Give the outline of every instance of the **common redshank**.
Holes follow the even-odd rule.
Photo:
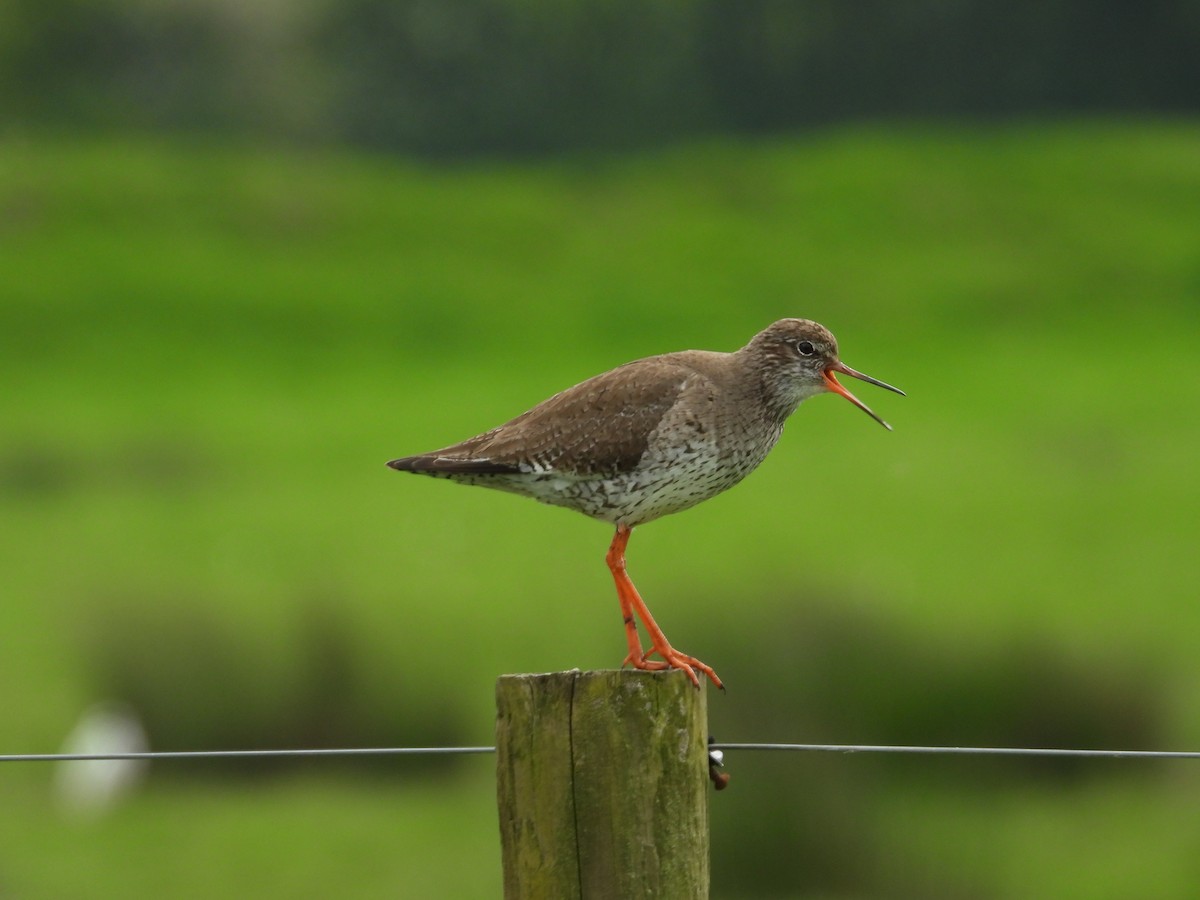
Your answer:
[[[591,378],[553,396],[503,425],[442,449],[389,461],[390,468],[512,492],[578,511],[617,528],[605,559],[614,579],[625,627],[628,650],[624,663],[644,670],[683,669],[698,688],[697,668],[719,688],[723,684],[710,666],[675,649],[655,622],[626,571],[625,552],[632,528],[689,508],[733,486],[757,467],[779,438],[785,421],[805,399],[827,391],[842,395],[890,431],[890,426],[838,381],[837,374],[850,376],[900,394],[904,392],[841,363],[835,338],[825,327],[809,319],[781,319],[758,334],[743,348],[730,353],[690,350],[639,359]],[[641,619],[652,645],[643,651],[634,616]]]

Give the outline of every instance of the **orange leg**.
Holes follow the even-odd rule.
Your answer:
[[[629,652],[622,664],[650,670],[667,669],[668,665],[664,662],[648,662],[645,658],[655,650],[643,652],[634,617],[634,603],[632,598],[637,596],[636,590],[625,572],[624,551],[630,532],[628,528],[619,528],[606,557],[606,561],[614,577],[625,628]]]
[[[698,688],[699,682],[695,670],[699,669],[719,688],[725,688],[711,667],[692,657],[675,650],[657,625],[626,572],[625,551],[632,528],[619,525],[605,560],[614,578],[624,620],[629,653],[623,662],[639,669],[656,670],[671,668],[683,669]],[[650,650],[642,652],[634,617],[640,618],[650,637],[652,646]],[[650,661],[646,658],[656,652],[664,661]]]

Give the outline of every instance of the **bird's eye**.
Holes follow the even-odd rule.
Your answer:
[[[815,352],[815,348],[812,342],[807,340],[804,340],[797,343],[796,346],[797,351],[803,356],[807,357],[812,356]]]

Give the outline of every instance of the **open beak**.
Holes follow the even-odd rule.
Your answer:
[[[839,361],[835,361],[824,370],[823,376],[829,390],[842,396],[864,411],[885,428],[892,430],[890,425],[875,413],[865,404],[857,398],[837,380],[835,373],[839,372],[904,396],[904,391],[855,370]]]

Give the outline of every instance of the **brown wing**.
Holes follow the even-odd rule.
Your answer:
[[[636,361],[592,378],[555,395],[525,413],[492,430],[441,450],[393,461],[388,465],[401,470],[447,474],[499,474],[538,471],[565,471],[580,475],[607,474],[627,471],[635,467],[647,448],[648,439],[669,409],[677,402],[687,380],[703,377],[693,369],[660,357]]]

